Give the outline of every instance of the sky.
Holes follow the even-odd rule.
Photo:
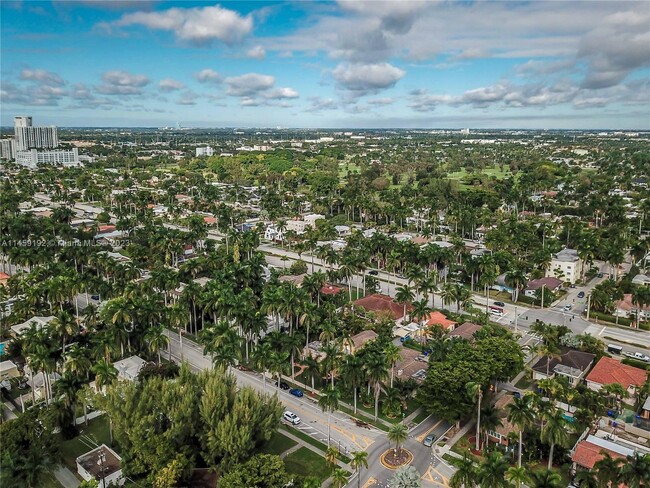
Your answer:
[[[456,128],[589,129],[650,129],[650,1],[601,1],[372,1],[340,0],[336,2],[181,2],[112,0],[40,1],[1,0],[0,124],[12,126],[14,115],[32,115],[35,125],[83,126],[286,127],[329,128]]]

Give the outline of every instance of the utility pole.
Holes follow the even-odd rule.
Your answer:
[[[587,321],[589,321],[590,313],[591,298],[591,294],[588,295],[587,309],[587,313],[586,317]]]
[[[542,284],[541,299],[541,307],[543,310],[544,306],[544,292],[545,284]]]
[[[515,304],[515,314],[514,325],[514,329],[515,335],[518,331],[518,318],[517,307]]]

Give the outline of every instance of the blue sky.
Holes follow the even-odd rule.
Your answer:
[[[466,2],[423,0],[308,2],[178,2],[111,0],[41,1],[1,1],[1,125],[11,125],[14,114],[33,115],[35,123],[68,126],[157,126],[176,125],[203,127],[356,127],[587,128],[650,129],[650,9],[647,2],[603,1]]]

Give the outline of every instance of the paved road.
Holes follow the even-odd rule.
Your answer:
[[[434,434],[438,440],[451,426],[445,422],[429,417],[410,432],[407,440],[404,444],[404,448],[411,452],[414,457],[411,465],[417,469],[422,478],[422,487],[447,487],[449,478],[453,475],[455,470],[446,464],[442,459],[435,455],[433,448],[424,446],[422,442],[427,435]],[[384,437],[368,449],[369,457],[369,469],[361,472],[361,485],[365,487],[373,486],[379,488],[386,487],[388,480],[393,476],[394,471],[384,467],[380,461],[380,455],[395,446]]]
[[[306,395],[301,398],[297,398],[287,392],[275,387],[275,382],[267,379],[265,383],[261,375],[251,372],[244,372],[232,369],[240,386],[244,385],[249,386],[263,393],[276,394],[287,409],[298,415],[302,420],[301,424],[296,427],[305,433],[322,442],[327,444],[327,414],[322,411],[315,401]],[[366,450],[384,433],[374,428],[358,427],[354,421],[348,416],[339,412],[334,412],[331,416],[330,428],[331,432],[331,445],[339,447],[343,453],[358,450]],[[183,339],[183,360],[187,361],[193,369],[197,371],[212,368],[211,360],[203,355],[202,348],[187,339]],[[178,334],[168,331],[170,342],[172,357],[176,362],[181,362],[181,349]]]

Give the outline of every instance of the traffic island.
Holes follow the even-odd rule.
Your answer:
[[[390,449],[386,451],[381,455],[380,460],[383,465],[387,468],[393,470],[411,463],[413,459],[413,454],[409,451],[405,449],[401,448],[402,449]]]

